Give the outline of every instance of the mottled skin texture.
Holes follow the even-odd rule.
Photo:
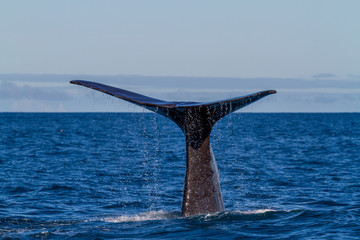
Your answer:
[[[187,144],[186,148],[187,160],[185,182],[182,207],[182,216],[190,216],[199,214],[203,214],[215,212],[220,212],[225,210],[221,193],[219,177],[217,167],[210,143],[210,134],[198,149],[195,149],[191,146]]]
[[[273,90],[268,90],[245,96],[213,102],[200,103],[198,102],[170,102],[152,98],[125,90],[93,82],[78,80],[73,80],[71,83],[91,88],[133,103],[165,116],[175,122],[182,130],[186,138],[186,170],[184,191],[183,195],[182,212],[182,216],[191,216],[201,214],[220,212],[225,210],[221,193],[218,170],[214,156],[211,148],[210,139],[211,130],[215,123],[223,117],[241,108],[270,94],[277,93]]]

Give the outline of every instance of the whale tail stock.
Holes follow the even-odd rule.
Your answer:
[[[217,121],[229,114],[266,96],[277,92],[274,90],[268,90],[244,96],[219,101],[209,102],[172,102],[156,99],[132,92],[98,83],[80,80],[73,80],[70,83],[79,85],[94,89],[135,104],[160,114],[174,121],[181,129],[185,135],[186,139],[186,171],[182,207],[182,215],[187,216],[225,211],[220,189],[220,185],[216,162],[211,149],[210,140],[211,129]]]

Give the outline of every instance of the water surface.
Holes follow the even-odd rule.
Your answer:
[[[1,238],[42,239],[54,239],[166,238],[191,238],[202,237],[210,239],[229,238],[258,239],[359,239],[360,233],[360,113],[329,114],[232,114],[218,122],[213,130],[211,139],[220,174],[222,192],[226,212],[185,218],[180,216],[185,169],[185,141],[181,130],[166,118],[149,113],[0,113],[0,234]]]

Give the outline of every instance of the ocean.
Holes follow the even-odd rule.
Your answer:
[[[181,205],[185,171],[185,138],[179,127],[169,120],[157,114],[144,112],[140,113],[0,113],[0,238],[5,239],[134,239],[142,238],[189,239],[205,238],[210,239],[360,239],[360,113],[234,113],[220,120],[212,130],[211,140],[219,171],[223,198],[226,212],[188,217],[181,217]]]

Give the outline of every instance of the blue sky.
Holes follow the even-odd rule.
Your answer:
[[[170,1],[166,0],[138,1],[99,1],[81,0],[73,1],[15,0],[2,1],[0,11],[0,111],[138,111],[139,109],[111,98],[68,84],[74,78],[84,78],[117,86],[167,100],[188,100],[203,101],[236,96],[267,89],[277,89],[278,93],[243,111],[280,112],[344,112],[360,111],[360,45],[359,16],[360,1],[353,0],[299,1],[284,0],[262,1]]]

